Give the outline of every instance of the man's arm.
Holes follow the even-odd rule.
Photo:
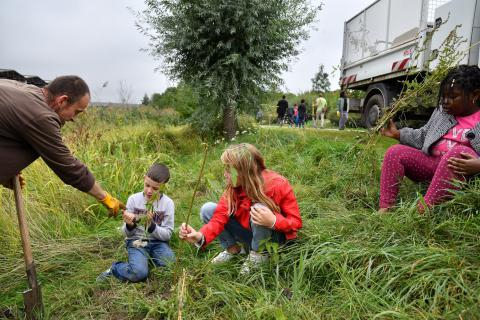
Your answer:
[[[92,188],[88,191],[86,192],[95,198],[100,201],[106,198],[107,192],[104,191],[99,184],[95,181],[95,182]]]
[[[117,216],[118,212],[122,209],[126,209],[125,205],[120,201],[112,196],[107,192],[102,189],[100,185],[96,182],[95,182],[93,186],[87,193],[94,197],[95,198],[99,201],[110,211],[110,215]]]
[[[60,130],[60,123],[52,116],[43,116],[34,123],[27,123],[25,129],[22,133],[23,137],[26,141],[39,155],[63,182],[70,185],[83,192],[88,192],[94,187],[95,181],[94,177],[85,165],[73,156],[63,141]],[[93,192],[98,191],[96,187]]]
[[[124,204],[119,201],[103,190],[95,180],[93,175],[84,164],[73,156],[63,141],[60,130],[60,123],[53,117],[44,117],[37,119],[36,123],[28,123],[22,133],[25,140],[32,147],[63,182],[91,195],[104,204],[115,216],[119,210],[125,208]]]

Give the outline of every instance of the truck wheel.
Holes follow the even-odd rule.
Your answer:
[[[365,126],[369,129],[373,128],[376,124],[382,113],[382,111],[384,107],[384,101],[383,97],[379,94],[376,94],[371,97],[368,101],[364,110],[363,114]]]

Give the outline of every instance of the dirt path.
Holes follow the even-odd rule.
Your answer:
[[[336,131],[341,131],[337,128],[318,128],[308,127],[301,129],[293,127],[285,126],[279,127],[281,126],[275,125],[260,125],[260,127],[265,128],[289,129],[296,130],[301,130],[316,131],[320,132],[323,131],[327,131],[331,132]],[[342,131],[351,132],[368,132],[368,130],[364,128],[349,128],[342,130]]]

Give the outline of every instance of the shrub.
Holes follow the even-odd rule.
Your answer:
[[[237,116],[237,123],[238,133],[240,134],[249,133],[253,133],[258,131],[259,126],[256,120],[253,116],[246,114],[241,114]]]

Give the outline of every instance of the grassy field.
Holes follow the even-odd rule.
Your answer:
[[[113,280],[97,284],[94,279],[114,261],[127,258],[119,228],[122,219],[106,219],[106,211],[91,198],[62,183],[41,160],[24,171],[27,182],[25,197],[34,255],[42,285],[47,319],[172,319],[177,317],[180,299],[184,301],[182,311],[184,319],[480,319],[480,181],[474,179],[451,201],[420,217],[415,211],[415,204],[425,187],[408,182],[402,185],[400,206],[390,216],[377,215],[380,164],[385,150],[394,140],[375,138],[371,144],[365,131],[298,130],[286,128],[261,128],[238,137],[237,141],[254,143],[263,153],[268,167],[286,176],[293,185],[305,223],[296,243],[272,255],[271,262],[255,274],[243,278],[238,273],[241,261],[237,260],[222,266],[211,266],[208,261],[221,249],[216,243],[200,253],[193,247],[179,241],[175,234],[171,242],[178,260],[170,269],[154,270],[145,283],[127,284]],[[165,162],[171,169],[172,177],[166,192],[176,203],[176,225],[180,225],[186,214],[203,156],[201,141],[187,126],[168,126],[168,117],[142,110],[130,118],[118,111],[111,117],[98,110],[93,110],[65,129],[67,142],[77,157],[85,162],[108,191],[126,201],[128,195],[142,190],[142,176],[153,161]],[[0,187],[2,203],[0,216],[0,318],[22,318],[22,291],[27,288],[12,192]],[[204,202],[219,199],[224,183],[220,156],[227,143],[218,141],[211,143],[205,175],[194,203],[193,226],[201,226],[197,211]],[[185,293],[180,298],[179,284],[185,280]]]

